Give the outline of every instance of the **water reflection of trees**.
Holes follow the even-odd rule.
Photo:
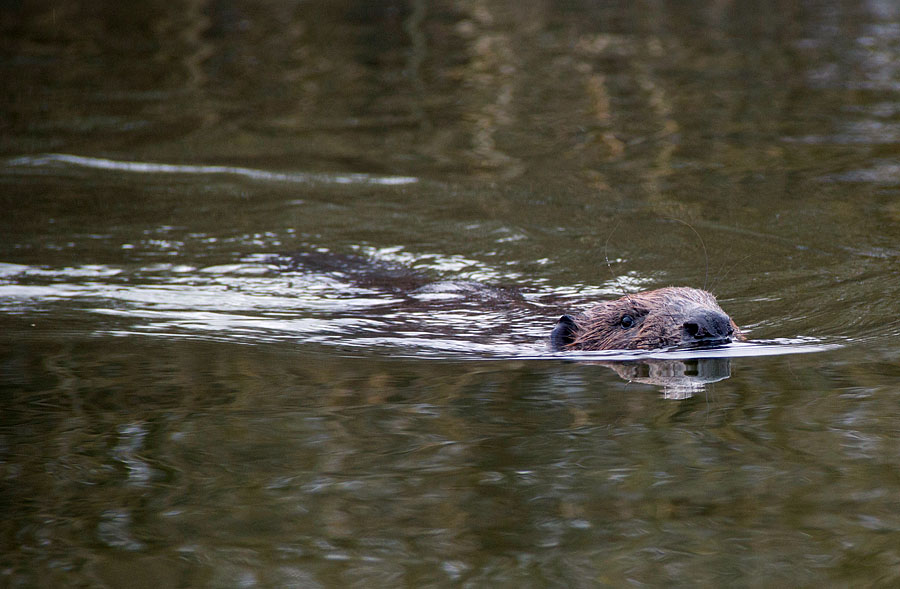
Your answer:
[[[663,564],[640,558],[641,550],[663,547],[709,555],[691,562],[692,578],[714,578],[728,552],[702,552],[712,541],[733,538],[735,522],[746,532],[741,541],[757,555],[770,551],[772,535],[790,539],[798,526],[812,525],[824,484],[848,501],[872,478],[871,457],[897,455],[893,437],[878,437],[879,415],[892,416],[891,398],[873,396],[850,406],[818,397],[817,378],[824,389],[833,378],[799,367],[790,371],[773,359],[696,397],[673,403],[639,380],[659,375],[654,367],[619,376],[597,366],[554,362],[436,362],[336,357],[285,346],[247,346],[177,341],[158,344],[122,340],[26,347],[6,355],[21,375],[4,397],[4,566],[32,584],[113,577],[125,559],[167,579],[175,571],[196,584],[224,570],[270,580],[290,572],[328,585],[349,578],[405,578],[418,585],[442,580],[449,567],[471,582],[512,579],[537,574],[576,579],[596,575],[599,561],[610,579],[664,576]],[[806,536],[798,549],[839,550],[832,539],[856,520],[828,522],[826,534]],[[846,425],[844,410],[869,415],[859,431]],[[792,512],[803,507],[783,528],[766,514]],[[868,500],[868,508],[893,510],[888,496]],[[852,376],[863,385],[864,372]]]
[[[811,108],[807,85],[845,82],[860,88],[894,88],[898,78],[891,65],[890,27],[860,27],[865,10],[836,3],[828,9],[808,9],[781,1],[763,13],[737,2],[700,2],[688,10],[665,3],[626,2],[561,4],[540,0],[516,3],[468,0],[439,2],[229,2],[143,3],[140,10],[112,3],[72,2],[63,7],[32,4],[5,12],[3,23],[10,50],[33,68],[16,70],[17,96],[35,92],[53,100],[12,102],[9,121],[35,122],[39,107],[45,130],[57,143],[92,136],[95,147],[157,142],[163,162],[192,153],[223,157],[247,156],[335,165],[354,161],[356,171],[477,171],[500,179],[532,174],[545,167],[605,187],[613,184],[618,173],[642,174],[651,194],[673,170],[672,157],[708,159],[682,150],[704,134],[707,146],[734,169],[762,167],[784,154],[735,150],[734,133],[781,137],[787,117],[797,121],[797,108]],[[842,45],[860,38],[872,49],[866,53]],[[847,53],[822,63],[823,52],[834,47]],[[763,91],[768,95],[748,108],[747,97]],[[891,11],[872,7],[880,19]],[[555,166],[532,165],[550,159]]]

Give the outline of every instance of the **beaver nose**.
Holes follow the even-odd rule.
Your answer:
[[[717,312],[709,310],[700,310],[691,314],[688,320],[683,323],[683,326],[689,336],[696,341],[723,340],[729,340],[734,332],[730,319],[727,315]]]

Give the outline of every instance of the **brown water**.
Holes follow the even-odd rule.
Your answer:
[[[900,583],[900,57],[900,5],[891,0],[599,2],[571,1],[115,2],[7,3],[0,11],[0,479],[0,584],[13,587],[778,586],[893,586]],[[602,299],[670,283],[710,288],[753,341],[697,354],[552,354],[545,343],[556,317]]]

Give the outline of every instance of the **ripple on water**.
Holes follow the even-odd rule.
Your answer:
[[[11,312],[37,308],[70,316],[86,312],[116,319],[113,324],[98,325],[96,333],[194,338],[247,343],[293,341],[307,345],[325,345],[353,353],[385,353],[414,357],[557,359],[592,362],[622,362],[651,359],[674,360],[699,357],[727,358],[816,352],[832,348],[835,344],[804,338],[736,343],[722,348],[699,351],[673,350],[645,352],[549,352],[545,339],[559,311],[555,305],[544,305],[534,292],[523,296],[469,281],[440,281],[409,292],[376,286],[360,286],[339,271],[285,270],[262,255],[241,262],[200,267],[176,264],[154,264],[123,267],[104,265],[53,268],[0,264],[0,307]],[[594,289],[560,289],[558,298],[593,298]],[[408,260],[405,252],[397,249],[379,255]],[[429,256],[413,257],[416,264],[433,258]]]
[[[6,165],[12,167],[27,167],[45,170],[68,166],[101,170],[111,172],[167,175],[176,174],[201,175],[219,175],[236,176],[255,181],[328,184],[368,184],[394,186],[415,183],[419,180],[413,177],[393,176],[379,176],[357,173],[342,173],[328,174],[322,173],[278,172],[235,166],[203,165],[186,165],[115,160],[66,154],[42,154],[17,157],[7,160]]]

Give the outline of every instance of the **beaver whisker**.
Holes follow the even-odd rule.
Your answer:
[[[705,264],[705,271],[703,288],[704,292],[707,288],[709,276],[709,258],[708,251],[700,233],[690,224],[683,220],[675,218],[669,218],[686,226],[695,234],[701,245],[704,254]]]
[[[733,269],[751,257],[751,255],[747,254],[734,263],[729,266],[723,275],[719,276],[716,281],[715,286],[709,290],[712,292],[722,283],[731,271]],[[723,264],[723,268],[727,265]]]

